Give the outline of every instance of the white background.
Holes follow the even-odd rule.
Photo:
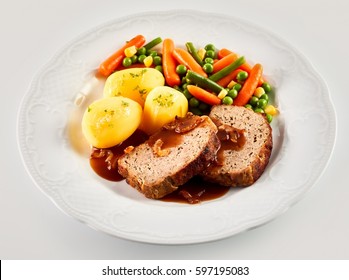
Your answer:
[[[349,2],[345,0],[317,1],[294,0],[290,1],[269,0],[265,1],[250,0],[236,1],[227,0],[173,1],[161,1],[63,0],[56,1],[40,0],[0,0],[0,62],[1,80],[0,85],[1,107],[0,111],[1,129],[0,182],[0,259],[349,259],[349,221],[348,150],[349,136],[348,115],[349,93],[348,89],[349,41]],[[119,239],[94,230],[62,213],[34,184],[26,172],[20,158],[16,140],[16,119],[20,102],[36,73],[58,50],[80,34],[106,21],[130,14],[146,11],[180,9],[184,8],[233,15],[255,22],[282,37],[307,56],[328,84],[337,113],[338,123],[337,141],[333,155],[326,171],[311,191],[301,201],[275,220],[258,228],[224,240],[197,245],[177,246],[166,246],[143,244]]]

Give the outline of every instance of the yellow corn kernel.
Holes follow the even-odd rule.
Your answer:
[[[203,60],[205,58],[206,50],[204,48],[200,48],[198,51],[198,56]]]
[[[238,83],[233,80],[232,81],[231,80],[227,86],[230,90],[235,84],[236,84]]]
[[[131,57],[137,53],[137,50],[136,46],[131,46],[127,48],[124,50],[124,53],[126,57]]]
[[[265,94],[265,91],[263,87],[257,87],[254,93],[254,97],[255,96],[259,98],[264,94]]]
[[[153,63],[153,57],[151,56],[147,56],[144,60],[143,62],[146,67],[150,67]]]
[[[218,95],[218,96],[219,99],[223,99],[228,93],[229,92],[225,89],[222,89]]]
[[[278,111],[274,106],[269,104],[269,105],[266,106],[264,110],[265,113],[268,114],[269,114],[273,116],[277,115]]]

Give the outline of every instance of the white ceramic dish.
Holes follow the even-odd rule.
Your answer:
[[[284,40],[252,23],[236,18],[220,15],[180,10],[175,11],[140,14],[118,19],[95,28],[78,37],[59,52],[36,76],[22,102],[18,117],[18,143],[25,167],[36,184],[64,212],[94,228],[118,237],[143,242],[163,244],[191,244],[221,239],[266,223],[285,211],[305,194],[316,182],[327,166],[335,143],[336,123],[335,113],[326,84],[305,57]],[[233,190],[219,199],[195,205],[180,204],[149,200],[124,183],[115,183],[103,180],[91,170],[87,156],[79,153],[74,149],[70,138],[68,125],[74,106],[74,99],[101,61],[125,41],[137,34],[142,34],[149,40],[157,36],[173,38],[176,44],[181,45],[188,41],[203,46],[208,43],[213,43],[218,47],[229,48],[245,56],[250,62],[261,62],[264,66],[264,73],[275,89],[277,104],[281,113],[273,122],[274,148],[270,163],[261,178],[250,188]]]

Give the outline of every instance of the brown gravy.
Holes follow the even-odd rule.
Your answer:
[[[222,165],[224,156],[223,153],[227,150],[240,150],[245,144],[246,140],[244,132],[244,130],[235,128],[231,126],[226,125],[222,125],[218,127],[218,131],[217,135],[221,143],[220,149],[218,150],[217,155],[217,159],[216,161],[217,165]]]
[[[101,177],[107,180],[112,181],[121,181],[125,179],[118,173],[118,169],[117,162],[119,157],[123,155],[126,148],[130,146],[136,146],[146,141],[148,137],[143,131],[137,130],[129,138],[119,145],[109,148],[103,149],[93,148],[91,153],[90,160],[90,164],[93,170]]]
[[[160,200],[168,202],[187,203],[192,204],[196,204],[200,202],[205,201],[216,199],[223,196],[229,191],[230,187],[223,186],[205,181],[199,176],[195,176],[177,190],[174,192],[160,199]]]

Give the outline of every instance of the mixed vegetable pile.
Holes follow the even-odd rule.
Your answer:
[[[91,145],[100,148],[106,148],[120,143],[131,135],[135,129],[140,129],[150,135],[177,116],[184,117],[188,111],[198,115],[208,114],[212,105],[222,104],[240,106],[245,106],[258,113],[264,113],[269,123],[277,113],[277,109],[269,103],[270,84],[263,78],[263,66],[258,63],[252,66],[246,62],[245,58],[225,48],[218,49],[211,43],[201,48],[197,48],[192,42],[187,42],[184,48],[176,47],[173,40],[169,38],[163,40],[159,37],[147,42],[143,35],[137,35],[126,43],[113,54],[101,63],[98,70],[99,74],[107,78],[105,85],[102,99],[96,101],[88,107],[84,115],[82,125],[84,134]],[[114,97],[123,98],[118,101],[111,101]],[[114,140],[110,140],[113,134],[117,134]]]

